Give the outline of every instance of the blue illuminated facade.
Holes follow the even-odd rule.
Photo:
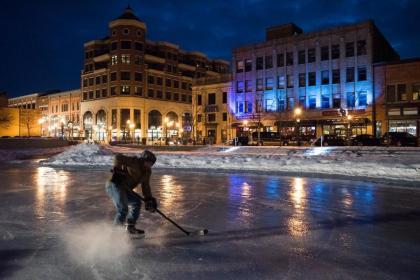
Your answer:
[[[372,21],[340,26],[315,32],[306,33],[294,24],[289,24],[268,28],[266,32],[266,42],[240,47],[233,50],[233,77],[230,109],[234,112],[237,130],[237,134],[247,133],[260,127],[260,131],[277,131],[286,136],[298,132],[303,135],[315,137],[324,134],[372,134],[375,129],[373,67],[373,63],[398,59],[398,55],[382,35]],[[302,110],[297,113],[296,108]],[[255,125],[258,119],[259,125]],[[246,123],[248,128],[244,129]]]

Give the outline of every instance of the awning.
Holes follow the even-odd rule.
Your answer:
[[[297,125],[297,122],[295,121],[276,121],[275,124],[276,126],[285,127],[293,127]],[[316,126],[317,122],[316,120],[300,120],[299,125],[302,126]]]

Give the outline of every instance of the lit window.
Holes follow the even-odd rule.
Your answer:
[[[308,108],[311,109],[315,109],[316,107],[316,96],[314,95],[312,95],[308,97]]]
[[[285,76],[283,75],[281,75],[277,77],[277,88],[280,89],[284,89],[286,85]]]
[[[355,106],[355,93],[353,92],[348,92],[347,95],[347,108],[354,108]]]
[[[415,101],[419,100],[420,98],[420,84],[415,84],[414,86],[413,84],[412,96],[412,100]]]
[[[121,62],[124,64],[130,64],[131,62],[130,55],[124,54],[126,55],[122,55],[121,58]]]
[[[130,87],[125,85],[123,86],[121,86],[121,95],[129,95],[130,93]]]
[[[330,108],[330,96],[326,94],[322,94],[321,97],[321,106],[323,109]]]
[[[266,78],[266,90],[272,90],[274,86],[274,79],[272,78]]]
[[[113,55],[111,58],[111,65],[114,65],[118,63],[118,56],[117,55]]]
[[[236,62],[236,71],[237,73],[245,71],[244,70],[244,62],[241,60],[240,60]]]
[[[237,92],[240,93],[244,91],[244,82],[242,81],[237,81],[237,86],[236,84],[237,90]]]
[[[362,91],[358,92],[358,106],[361,107],[366,107],[367,105],[367,92],[365,91]]]
[[[271,112],[275,111],[276,107],[275,101],[272,99],[265,99],[265,111],[267,112]]]

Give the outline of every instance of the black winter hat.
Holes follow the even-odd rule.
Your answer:
[[[146,161],[149,161],[153,163],[153,165],[156,161],[156,156],[151,152],[152,151],[146,150],[142,152],[141,157],[143,159]]]

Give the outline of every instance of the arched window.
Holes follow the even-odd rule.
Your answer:
[[[84,113],[83,118],[83,124],[85,129],[92,129],[93,121],[93,114],[89,111],[88,111]]]
[[[170,111],[172,112],[168,112],[166,115],[166,118],[167,116],[169,122],[173,121],[174,123],[178,123],[178,115],[174,112]]]
[[[99,110],[96,115],[96,123],[99,127],[99,125],[106,126],[106,112],[103,110]]]
[[[159,127],[162,125],[162,115],[159,111],[155,110],[153,110],[149,112],[148,117],[148,127],[149,129],[152,127],[158,128]]]

